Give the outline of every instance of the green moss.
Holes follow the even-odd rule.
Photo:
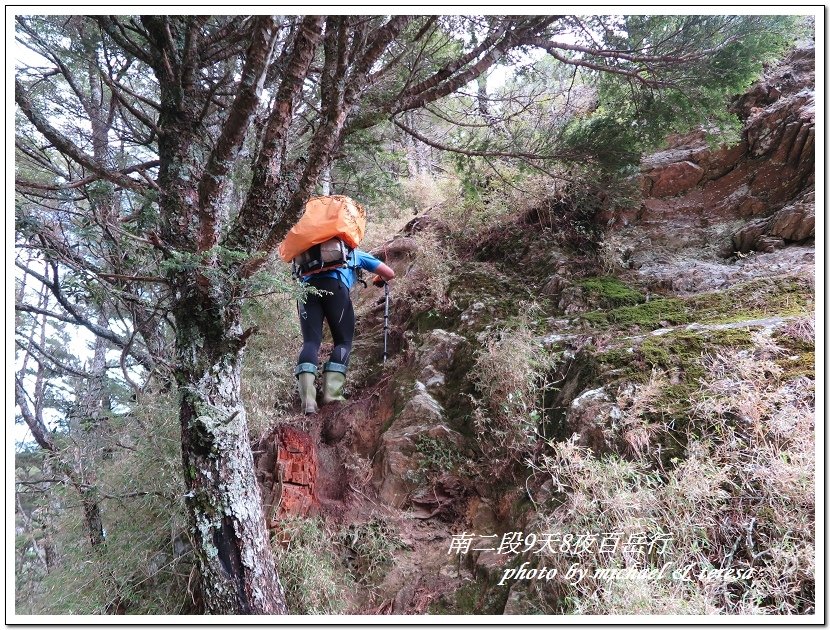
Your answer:
[[[445,418],[448,426],[468,438],[475,438],[477,434],[473,419],[473,406],[472,399],[478,395],[474,380],[468,376],[475,363],[475,346],[471,343],[461,344],[461,346],[456,353],[452,363],[445,375],[445,384],[438,398],[445,411]]]
[[[593,277],[584,279],[577,282],[575,284],[589,291],[594,297],[599,298],[608,304],[611,308],[634,305],[643,302],[645,298],[642,293],[633,289],[615,277],[607,276]]]
[[[457,318],[452,317],[450,313],[434,308],[432,308],[415,316],[410,329],[414,328],[417,333],[421,334],[437,328],[441,328],[446,329],[454,327]]]
[[[477,581],[468,583],[456,590],[452,597],[441,600],[429,608],[432,614],[451,614],[502,615],[510,589],[506,586],[494,587],[484,581]]]
[[[665,468],[672,468],[674,458],[682,459],[690,436],[695,435],[702,436],[718,428],[707,426],[693,426],[692,402],[698,394],[701,380],[707,376],[703,356],[719,351],[723,352],[725,348],[737,350],[752,347],[751,331],[745,328],[737,329],[690,331],[679,331],[646,339],[634,353],[633,366],[639,366],[642,374],[647,378],[655,368],[670,375],[670,381],[661,388],[659,395],[652,403],[652,410],[646,414],[653,422],[665,424],[669,429],[658,436],[661,461]]]
[[[815,338],[802,338],[794,337],[780,328],[773,333],[773,339],[776,344],[786,349],[795,354],[799,353],[814,352],[815,346]]]
[[[698,378],[704,376],[701,358],[705,353],[724,346],[735,347],[748,347],[752,344],[750,331],[746,329],[726,329],[724,330],[690,331],[681,331],[659,336],[650,337],[643,342],[638,351],[644,363],[649,367],[655,367],[670,371],[681,370],[689,377]]]
[[[777,316],[804,314],[813,308],[812,286],[809,279],[798,276],[787,276],[773,279],[766,278],[751,281],[737,285],[725,291],[710,292],[694,296],[686,300],[687,308],[696,315],[695,320],[704,323],[728,323]]]
[[[777,357],[775,361],[783,370],[781,378],[785,381],[802,377],[815,378],[815,342],[814,333],[808,335],[806,330],[795,335],[785,327],[776,330],[773,334],[773,341],[788,352],[782,356]]]
[[[774,279],[765,278],[740,284],[723,291],[709,292],[685,298],[660,298],[643,303],[587,313],[582,316],[583,320],[594,326],[633,327],[652,329],[670,325],[679,325],[691,322],[708,323],[730,323],[776,316],[806,314],[813,309],[812,286],[809,279],[798,276],[788,276]]]
[[[596,354],[596,357],[602,377],[602,380],[607,383],[622,380],[634,382],[641,382],[646,380],[647,374],[637,363],[637,356],[632,348],[618,348]]]
[[[783,381],[793,380],[802,377],[815,378],[815,351],[779,358],[776,362],[783,370],[781,377]]]
[[[634,326],[653,329],[666,325],[676,325],[690,322],[689,314],[682,299],[671,299],[658,299],[640,304],[616,308],[605,312],[601,311],[585,314],[583,318],[593,324],[611,324],[628,328]]]
[[[657,336],[648,336],[637,348],[615,348],[596,355],[599,368],[595,383],[606,385],[623,382],[643,383],[649,380],[653,368],[671,374],[673,383],[666,388],[660,402],[663,416],[681,414],[688,412],[688,400],[697,389],[699,381],[705,374],[702,357],[724,348],[747,348],[752,346],[750,329],[736,329],[691,331],[681,330]]]

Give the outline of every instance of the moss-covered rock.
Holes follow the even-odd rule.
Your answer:
[[[813,288],[810,279],[799,276],[785,276],[774,278],[765,278],[746,282],[725,290],[709,292],[687,297],[658,298],[643,303],[587,313],[581,317],[589,326],[603,328],[634,328],[651,330],[661,327],[697,322],[703,324],[737,322],[775,316],[806,314],[813,309]]]
[[[634,305],[642,302],[646,299],[641,292],[632,288],[617,278],[610,276],[598,276],[594,277],[585,278],[575,282],[576,285],[587,290],[592,297],[604,303],[607,308],[614,308]]]

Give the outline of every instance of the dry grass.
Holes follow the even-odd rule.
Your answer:
[[[434,308],[440,310],[449,306],[448,290],[453,277],[453,269],[458,263],[453,250],[442,243],[438,236],[429,231],[422,231],[414,234],[412,238],[415,240],[417,256],[405,274],[395,280],[396,299],[405,300],[411,312],[418,313]]]
[[[641,532],[669,532],[673,540],[666,554],[600,553],[594,547],[581,555],[547,554],[544,565],[564,571],[575,561],[590,569],[617,567],[693,567],[689,581],[663,579],[651,582],[611,581],[590,575],[574,586],[559,582],[555,592],[540,593],[561,609],[575,614],[806,614],[814,611],[815,508],[814,503],[814,382],[810,379],[782,380],[781,370],[769,357],[771,343],[767,340],[753,352],[716,354],[705,359],[706,375],[689,406],[690,426],[684,458],[673,460],[673,468],[664,469],[643,435],[629,436],[631,459],[613,455],[600,458],[572,440],[550,444],[550,451],[539,462],[535,473],[548,476],[561,504],[540,514],[534,529],[569,534],[620,532],[623,539]],[[621,391],[618,400],[626,419],[620,431],[648,431],[643,416],[651,417],[667,381],[657,372],[646,385]],[[732,580],[706,578],[706,570],[727,568],[744,574]],[[704,435],[693,427],[707,427]]]
[[[447,201],[448,197],[448,188],[445,183],[426,174],[420,174],[411,178],[401,178],[400,183],[402,191],[401,204],[405,207],[410,208],[414,214],[430,209]]]
[[[654,443],[654,437],[666,428],[647,419],[660,410],[660,399],[669,381],[667,375],[661,370],[653,369],[648,382],[644,384],[630,384],[620,389],[616,397],[616,401],[622,413],[620,432],[624,442],[628,447],[630,453],[637,457],[641,457],[649,451]]]
[[[815,341],[815,313],[808,316],[793,318],[783,325],[779,331],[781,336],[796,342],[813,345]]]
[[[319,519],[285,518],[280,524],[280,529],[275,542],[275,554],[280,578],[285,590],[286,602],[291,614],[300,615],[336,614],[344,611],[348,604],[349,593],[354,585],[348,574],[341,565],[341,552],[333,542],[334,533],[327,530],[325,524]]]
[[[523,462],[543,437],[539,431],[543,416],[542,399],[546,376],[552,369],[552,356],[540,345],[529,324],[535,309],[534,305],[525,305],[518,310],[526,317],[512,328],[493,331],[483,339],[470,374],[481,397],[476,403],[475,422],[479,445],[486,455],[488,464],[495,471],[501,470],[512,462]]]

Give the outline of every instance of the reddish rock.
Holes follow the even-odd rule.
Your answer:
[[[750,184],[750,188],[753,195],[766,201],[768,209],[791,199],[803,189],[805,184],[804,180],[796,170],[786,165],[769,161],[759,166]]]
[[[790,242],[800,242],[815,236],[815,206],[814,191],[809,191],[801,196],[798,200],[780,209],[772,216],[756,220],[746,224],[734,233],[732,237],[732,246],[734,251],[745,253],[750,251],[763,252],[769,252],[779,248]]]
[[[805,200],[790,205],[777,212],[772,218],[768,232],[772,236],[795,242],[802,241],[815,235],[815,207],[814,194],[805,195]]]
[[[780,99],[765,109],[756,109],[749,117],[745,130],[749,154],[754,157],[770,156],[779,161],[783,161],[783,157],[796,138],[801,125],[814,125],[815,108],[814,93],[811,88],[806,88],[796,94]]]
[[[276,527],[281,519],[286,516],[307,516],[316,512],[320,508],[316,492],[318,465],[316,447],[311,437],[306,433],[290,426],[280,426],[270,435],[260,442],[255,452],[255,465],[268,527]]]
[[[689,190],[700,182],[704,174],[704,169],[690,161],[673,162],[672,164],[653,170],[646,174],[647,178],[653,181],[650,194],[654,197],[672,197]]]
[[[773,249],[787,243],[800,241],[812,229],[808,215],[793,214],[789,219],[780,218],[780,234],[766,221],[763,228],[750,224],[744,233],[738,234],[732,226],[722,229],[716,227],[741,220],[767,217],[793,201],[815,182],[815,137],[814,48],[807,47],[795,51],[782,63],[768,70],[763,79],[754,85],[748,94],[735,102],[733,111],[745,121],[742,141],[731,147],[710,148],[704,130],[667,137],[667,148],[642,158],[640,180],[643,197],[636,216],[632,207],[626,210],[634,220],[622,221],[623,213],[617,209],[612,217],[602,217],[602,223],[611,226],[638,225],[650,231],[652,242],[673,250],[685,247],[692,239],[704,243],[726,237],[724,251],[732,248],[727,235],[732,232],[737,251],[758,251],[758,247]]]
[[[735,233],[732,238],[733,248],[734,251],[744,253],[754,250],[758,241],[765,233],[768,223],[768,219],[761,219],[749,223],[744,226]]]
[[[706,171],[705,180],[715,180],[723,177],[733,170],[747,152],[746,142],[742,141],[731,147],[725,146],[712,153],[705,163],[704,167]]]
[[[764,202],[754,197],[749,196],[740,204],[737,210],[738,216],[742,218],[749,218],[757,216],[763,213],[767,208],[767,204]]]

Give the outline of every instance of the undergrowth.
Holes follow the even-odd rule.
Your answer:
[[[804,377],[788,378],[778,362],[783,347],[762,333],[754,333],[751,348],[715,351],[701,356],[694,390],[676,404],[684,405],[688,419],[683,453],[673,459],[671,468],[664,466],[652,434],[678,430],[658,420],[672,385],[670,373],[656,366],[649,381],[619,390],[616,400],[623,413],[616,438],[630,447],[619,452],[595,453],[579,445],[577,436],[562,442],[549,442],[546,454],[536,461],[534,475],[549,479],[555,498],[539,510],[535,529],[589,540],[578,553],[546,553],[545,565],[566,572],[573,562],[589,569],[585,578],[575,585],[559,581],[552,591],[532,586],[536,597],[548,602],[549,610],[575,614],[614,614],[621,610],[634,614],[805,614],[813,612],[815,547],[813,380]],[[664,576],[650,580],[610,579],[596,569],[650,569]],[[630,542],[670,538],[665,549]],[[601,544],[612,535],[617,541],[612,548]]]
[[[331,543],[332,537],[321,520],[309,518],[289,517],[280,521],[280,530],[275,541],[276,560],[280,577],[285,591],[286,603],[291,614],[336,614],[344,611],[347,605],[347,595],[353,584],[350,575],[343,569],[338,551]]]
[[[535,310],[533,305],[525,305],[511,327],[492,330],[483,337],[470,374],[480,395],[474,406],[474,422],[477,433],[477,444],[482,453],[486,469],[495,474],[503,474],[512,465],[523,462],[536,448],[542,436],[540,430],[544,414],[542,393],[545,388],[545,383],[554,366],[554,356],[541,346],[532,325]]]

